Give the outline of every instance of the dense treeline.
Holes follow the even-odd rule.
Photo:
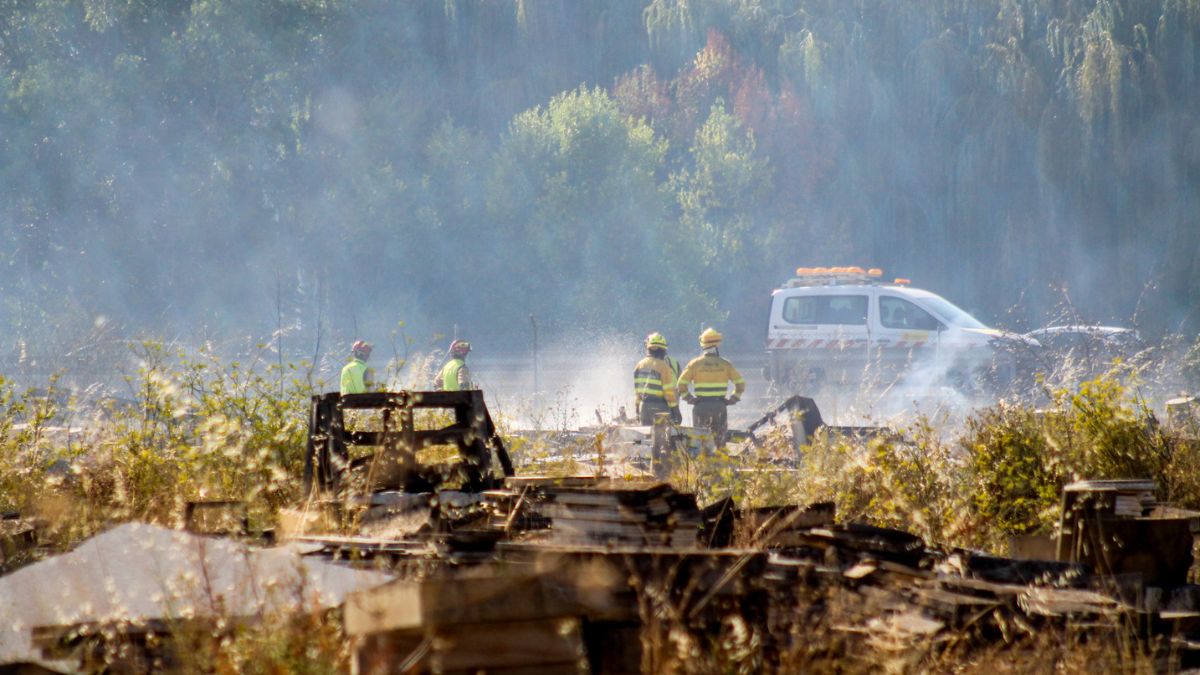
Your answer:
[[[103,315],[130,329],[261,333],[281,322],[378,338],[401,319],[430,332],[458,327],[497,346],[523,344],[532,313],[549,329],[693,332],[702,322],[727,326],[748,345],[759,341],[766,293],[797,265],[875,264],[940,292],[988,320],[1019,327],[1044,320],[1065,288],[1086,319],[1136,321],[1146,330],[1196,330],[1200,318],[1200,0],[417,0],[6,0],[0,3],[0,241],[9,272],[0,277],[0,303],[15,337],[34,338],[48,325],[67,336]]]

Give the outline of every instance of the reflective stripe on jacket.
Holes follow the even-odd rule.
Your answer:
[[[352,394],[363,393],[367,391],[367,383],[368,379],[367,375],[368,369],[365,363],[362,359],[356,358],[342,368],[340,379],[340,394]]]
[[[634,383],[635,393],[639,399],[646,398],[659,398],[664,400],[669,407],[677,406],[676,379],[668,363],[662,359],[650,356],[646,356],[635,365],[634,374]]]
[[[441,374],[441,386],[444,391],[458,391],[472,389],[472,383],[470,382],[469,371],[464,360],[460,358],[452,358],[443,367]]]
[[[740,397],[745,389],[745,380],[729,361],[715,354],[704,354],[688,363],[679,379],[680,391],[687,391],[689,383],[696,398],[724,398],[728,391],[728,385],[731,381],[734,385],[734,395]]]

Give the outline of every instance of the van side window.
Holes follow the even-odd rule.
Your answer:
[[[920,330],[937,330],[940,322],[927,312],[911,302],[900,298],[889,296],[879,296],[880,320],[881,324],[884,328],[897,329]]]
[[[786,299],[783,310],[783,317],[786,322],[797,324],[816,324],[816,297],[812,296],[805,297],[791,297]]]
[[[868,299],[867,295],[815,295],[786,298],[783,309],[783,317],[786,322],[799,324],[850,325],[866,325]]]
[[[818,302],[818,324],[850,325],[866,325],[868,299],[867,295],[840,295],[838,296],[821,296],[822,302]]]

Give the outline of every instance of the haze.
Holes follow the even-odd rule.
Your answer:
[[[528,349],[533,314],[547,342],[566,339],[586,350],[588,335],[667,333],[689,348],[700,325],[718,325],[740,351],[761,348],[769,291],[802,265],[875,265],[953,300],[989,324],[1027,330],[1057,317],[1065,300],[1082,320],[1136,325],[1149,335],[1197,329],[1200,118],[1197,41],[1200,7],[1184,0],[1006,0],[903,2],[864,0],[276,1],[5,1],[0,9],[0,234],[6,271],[0,277],[3,358],[51,363],[80,346],[145,335],[192,341],[285,333],[292,352],[342,351],[347,338],[387,342],[401,320],[408,336],[467,335],[493,353]]]

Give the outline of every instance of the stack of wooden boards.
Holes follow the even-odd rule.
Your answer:
[[[441,518],[426,531],[398,538],[324,535],[299,538],[302,565],[330,557],[372,577],[384,568],[404,578],[365,584],[345,602],[345,630],[353,639],[356,672],[527,673],[604,673],[657,672],[663,644],[713,645],[714,637],[742,634],[759,670],[806,671],[806,654],[827,657],[849,669],[878,663],[879,653],[918,671],[921,657],[951,644],[990,649],[1015,637],[1053,630],[1066,640],[1076,631],[1097,642],[1127,638],[1130,625],[1165,646],[1154,666],[1169,671],[1200,666],[1200,586],[1187,583],[1200,514],[1174,510],[1153,501],[1153,490],[1139,481],[1081,483],[1070,487],[1064,500],[1063,548],[1074,556],[1042,560],[1003,558],[966,550],[932,548],[910,532],[837,521],[833,503],[738,509],[730,497],[697,510],[695,499],[662,483],[613,483],[590,478],[523,477],[506,480],[506,488],[457,499],[481,516]],[[77,654],[92,641],[133,643],[141,627],[59,622],[28,621],[43,654]],[[134,559],[153,561],[180,546],[171,538],[156,547],[137,547]],[[175,626],[150,623],[156,640]],[[343,565],[323,565],[326,574],[350,573]],[[205,536],[204,549],[230,545]],[[453,495],[437,495],[448,506]]]
[[[354,595],[345,606],[345,627],[348,635],[360,638],[355,657],[356,673],[407,672],[472,673],[580,673],[588,671],[577,607],[568,592],[545,578],[520,574],[475,574],[399,580],[372,592]]]
[[[353,671],[359,673],[419,672],[506,675],[541,673],[625,673],[645,671],[642,640],[647,618],[661,611],[668,614],[649,620],[657,626],[688,626],[702,633],[717,632],[723,619],[733,614],[760,623],[768,601],[754,583],[766,567],[767,553],[751,551],[717,551],[638,548],[559,547],[542,544],[515,543],[498,546],[497,564],[468,568],[447,568],[430,576],[399,580],[348,599],[344,612],[345,629],[356,645]],[[670,601],[659,608],[649,599],[651,595]]]
[[[541,489],[545,500],[538,510],[551,520],[551,541],[560,544],[695,547],[702,523],[701,516],[693,495],[679,493],[666,483],[590,485],[586,486],[548,486]]]

